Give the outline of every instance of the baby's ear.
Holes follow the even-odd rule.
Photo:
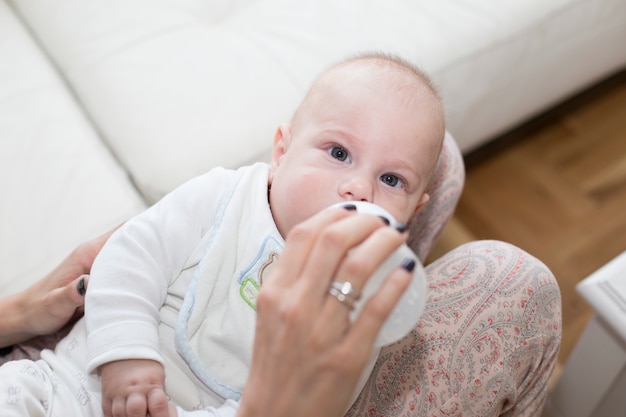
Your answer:
[[[272,150],[271,163],[272,167],[279,165],[281,157],[284,155],[288,147],[291,134],[289,125],[285,123],[281,123],[278,127],[275,133]]]
[[[418,212],[430,199],[430,196],[427,192],[423,193],[414,212],[414,214]]]
[[[278,167],[280,163],[282,156],[286,153],[289,143],[291,135],[290,126],[285,123],[281,123],[278,127],[275,133],[272,150],[270,166],[269,179],[269,184],[271,185],[275,171]]]

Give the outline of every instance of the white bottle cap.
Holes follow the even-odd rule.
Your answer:
[[[367,300],[372,295],[378,290],[385,279],[391,271],[401,266],[404,261],[410,259],[415,260],[415,267],[413,271],[413,279],[382,327],[375,342],[376,347],[388,345],[399,340],[408,334],[417,324],[424,309],[426,298],[426,278],[423,265],[412,250],[404,243],[383,262],[369,279],[362,290],[361,299],[355,303],[355,307],[351,314],[351,320],[354,321],[358,316]],[[342,207],[346,205],[356,205],[358,213],[370,214],[388,219],[391,227],[395,227],[397,223],[393,216],[381,207],[371,203],[350,201],[334,205],[331,207]]]

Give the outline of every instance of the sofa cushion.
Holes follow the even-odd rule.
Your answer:
[[[626,51],[621,44],[626,35],[626,2],[619,0],[494,0],[477,2],[457,1],[397,1],[324,0],[307,2],[280,0],[249,0],[210,2],[195,0],[55,0],[21,0],[14,3],[61,70],[96,125],[144,194],[154,201],[181,182],[216,165],[236,167],[262,157],[269,149],[276,124],[287,120],[315,75],[333,62],[360,51],[381,50],[399,54],[428,71],[443,92],[449,128],[462,149],[466,151],[625,64]]]
[[[104,145],[56,73],[33,40],[4,1],[0,1],[0,140],[0,188],[2,192],[0,208],[0,293],[6,294],[23,288],[49,271],[78,244],[108,230],[143,208],[144,204],[121,168]]]

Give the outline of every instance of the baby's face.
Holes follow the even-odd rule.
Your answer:
[[[399,221],[406,222],[429,197],[423,193],[438,156],[443,133],[440,122],[434,121],[432,109],[437,103],[435,97],[425,93],[422,100],[409,105],[386,87],[366,85],[361,82],[348,80],[326,95],[322,105],[315,105],[293,131],[286,125],[280,127],[276,134],[270,174],[270,207],[279,230],[284,237],[292,227],[332,204],[347,201],[367,201],[383,207]]]

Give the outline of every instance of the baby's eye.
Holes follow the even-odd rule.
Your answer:
[[[402,180],[397,176],[392,174],[385,174],[380,177],[381,181],[387,185],[393,187],[401,187],[403,184]]]
[[[338,146],[333,146],[333,147],[329,149],[329,152],[332,157],[340,161],[346,161],[349,157],[347,150],[345,148]]]

